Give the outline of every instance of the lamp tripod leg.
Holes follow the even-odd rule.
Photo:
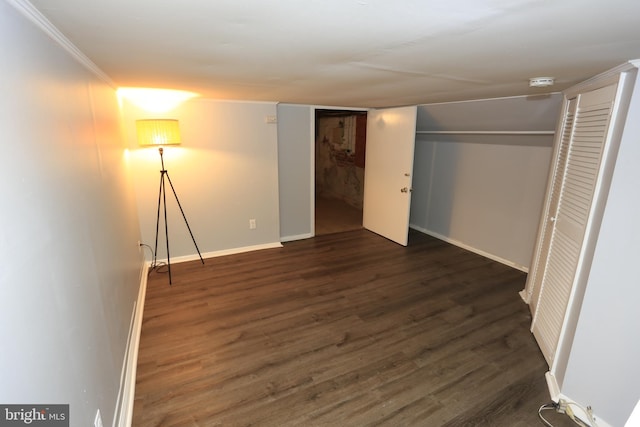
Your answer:
[[[188,222],[176,192],[169,175],[168,171],[164,172],[169,183],[175,198],[181,213],[190,235],[193,243],[197,251],[202,264],[205,264],[203,259],[200,251],[198,247],[194,236]],[[165,214],[166,216],[166,211]]]

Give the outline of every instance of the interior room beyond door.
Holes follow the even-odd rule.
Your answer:
[[[315,235],[328,234],[362,228],[362,208],[363,204],[367,111],[331,110],[317,109],[315,123]]]

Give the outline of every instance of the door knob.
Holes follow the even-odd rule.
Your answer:
[[[400,191],[403,193],[406,193],[410,190],[406,187],[403,187]]]

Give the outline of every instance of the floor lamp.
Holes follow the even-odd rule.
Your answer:
[[[203,265],[204,261],[198,247],[168,172],[165,168],[163,156],[163,145],[180,145],[180,136],[178,120],[168,119],[146,119],[136,121],[138,140],[139,145],[144,146],[159,146],[159,152],[161,161],[160,180],[158,199],[155,244],[153,255],[152,269],[157,266],[157,252],[161,205],[164,215],[164,223],[167,257],[167,263],[169,279],[169,284],[172,285],[172,281],[170,257],[167,216],[166,203],[166,183],[168,182],[179,208],[192,240]]]

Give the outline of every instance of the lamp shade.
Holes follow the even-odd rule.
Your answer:
[[[173,145],[180,144],[180,137],[179,124],[178,120],[172,119],[145,119],[136,121],[137,133],[138,142],[140,146],[161,145]]]

